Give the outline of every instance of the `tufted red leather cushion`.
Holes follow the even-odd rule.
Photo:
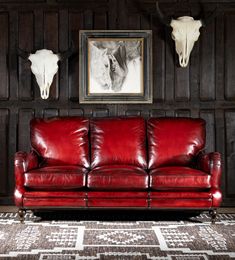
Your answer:
[[[36,150],[39,155],[43,157],[47,165],[77,165],[85,167],[89,167],[89,150],[88,139],[89,121],[86,119],[78,117],[60,117],[62,118],[40,119],[33,119],[31,122],[31,143],[34,150]]]
[[[49,167],[44,167],[37,169],[32,170],[24,174],[24,186],[28,188],[40,190],[55,190],[74,189],[81,188],[85,186],[86,177],[87,169],[81,167],[73,166],[47,166]]]
[[[211,187],[211,176],[208,174],[199,170],[193,169],[188,167],[172,166],[170,167],[163,167],[155,169],[150,171],[150,186],[152,189],[159,190],[174,190],[178,189],[189,190],[207,189]]]
[[[180,118],[149,118],[147,129],[148,133],[148,146],[149,160],[148,167],[152,169],[163,166],[174,165],[189,165],[195,155],[197,155],[200,150],[204,148],[205,142],[205,124],[204,120],[200,119]]]
[[[146,155],[146,137],[145,120],[142,118],[108,118],[104,119],[96,119],[91,120],[91,162],[92,168],[97,166],[117,164],[135,165],[143,168],[147,168]]]
[[[138,167],[125,165],[113,165],[109,166],[104,166],[98,167],[92,170],[88,174],[87,183],[87,187],[91,189],[98,190],[126,190],[130,191],[135,190],[144,190],[148,188],[148,180],[149,178],[147,173],[142,169]]]

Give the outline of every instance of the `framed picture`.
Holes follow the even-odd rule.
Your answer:
[[[79,52],[80,56],[79,63],[80,68],[79,83],[79,103],[152,103],[152,31],[148,30],[131,31],[123,30],[117,30],[113,31],[107,30],[102,31],[98,30],[80,30],[80,47]]]

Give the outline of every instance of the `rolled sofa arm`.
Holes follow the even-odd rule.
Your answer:
[[[24,152],[20,151],[15,154],[14,166],[15,174],[15,188],[14,195],[15,205],[18,207],[22,207],[23,203],[22,198],[23,195],[25,190],[24,187],[24,173],[27,171],[38,167],[38,158],[37,154],[33,151],[29,153]]]
[[[210,174],[211,176],[211,184],[212,188],[214,188],[219,189],[221,184],[222,166],[221,158],[221,154],[218,152],[213,152],[209,153],[200,153],[198,157],[197,164],[197,168]]]

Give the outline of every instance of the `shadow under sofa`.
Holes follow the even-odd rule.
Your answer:
[[[30,127],[31,151],[28,153],[20,151],[15,154],[15,189],[14,196],[20,219],[23,223],[26,209],[34,210],[70,208],[83,209],[111,208],[116,209],[138,209],[209,210],[214,223],[216,216],[216,209],[220,206],[222,199],[220,184],[222,169],[220,152],[205,153],[205,123],[204,119],[182,118],[151,118],[147,120],[140,117],[125,117],[90,119],[79,117],[55,117],[46,119],[38,118],[31,120]]]

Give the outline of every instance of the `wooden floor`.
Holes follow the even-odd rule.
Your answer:
[[[16,208],[18,207],[12,206],[0,206],[0,212],[17,212],[18,209]],[[219,208],[218,211],[218,213],[235,213],[235,209],[234,207],[228,208],[222,207],[224,208]]]

